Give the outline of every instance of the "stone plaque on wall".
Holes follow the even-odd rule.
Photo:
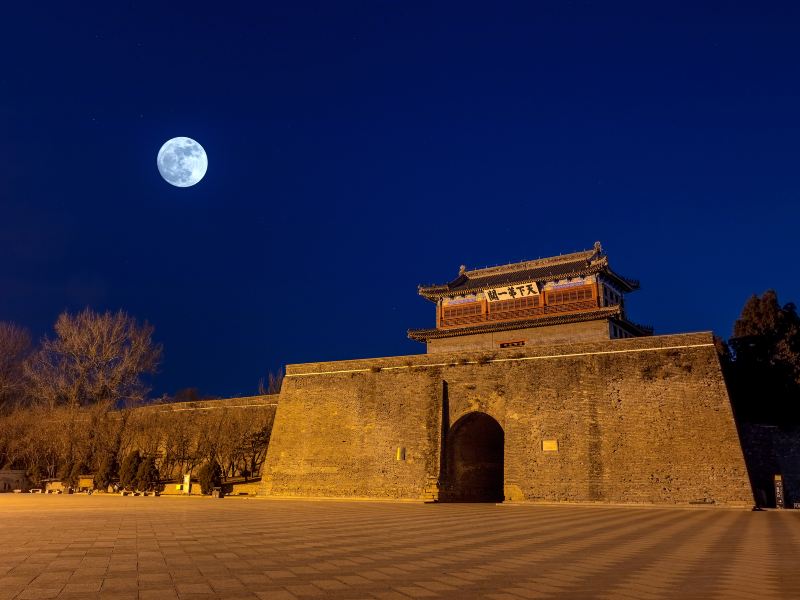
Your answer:
[[[546,452],[558,452],[558,439],[546,439],[542,441],[542,450]]]

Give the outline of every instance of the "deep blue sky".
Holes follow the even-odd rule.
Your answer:
[[[797,261],[800,188],[800,15],[791,3],[710,4],[638,3],[627,6],[605,2],[435,3],[373,1],[272,4],[241,9],[234,3],[106,2],[89,9],[82,3],[13,3],[0,9],[0,320],[16,321],[44,335],[62,309],[123,309],[154,324],[166,356],[154,388],[160,393],[191,386],[218,396],[254,393],[260,377],[286,363],[423,352],[424,346],[406,339],[406,328],[431,326],[434,307],[416,295],[416,284],[447,282],[462,263],[471,268],[584,249],[601,239],[616,270],[643,283],[628,303],[631,319],[654,325],[657,333],[712,329],[726,337],[747,296],[775,287],[782,301],[800,301]],[[195,188],[176,189],[159,178],[154,157],[164,141],[179,134],[197,139],[209,153],[209,173]]]

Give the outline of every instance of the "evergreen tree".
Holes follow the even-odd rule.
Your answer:
[[[141,457],[138,451],[134,450],[128,454],[122,462],[119,473],[120,477],[120,486],[124,489],[132,489],[136,486],[139,467],[142,461]]]
[[[791,303],[781,306],[775,291],[769,290],[760,297],[753,295],[746,303],[739,318],[734,325],[733,337],[729,341],[731,355],[728,370],[732,398],[738,418],[744,421],[788,425],[800,423],[800,320],[795,305]]]
[[[143,491],[150,491],[157,488],[159,481],[159,472],[156,466],[154,457],[145,457],[139,465],[136,476],[136,488]]]
[[[94,479],[95,487],[104,490],[115,481],[118,475],[119,467],[117,463],[116,456],[112,453],[107,453],[103,458],[95,475]]]
[[[67,460],[61,464],[57,472],[58,479],[59,479],[64,483],[68,485],[72,485],[71,479],[72,475],[73,468],[76,464],[74,462]]]
[[[80,461],[74,463],[71,469],[70,474],[68,480],[70,485],[74,487],[78,486],[80,475],[84,474],[86,470],[85,465]]]
[[[213,490],[214,487],[219,487],[221,484],[221,466],[214,460],[202,466],[198,475],[198,479],[201,486],[201,490],[203,494],[210,494]]]

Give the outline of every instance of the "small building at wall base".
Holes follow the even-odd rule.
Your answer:
[[[26,474],[25,470],[5,469],[0,469],[0,493],[7,492],[13,492],[14,490],[27,491],[30,489],[30,482]]]
[[[588,251],[489,269],[461,270],[455,280],[439,286],[420,286],[419,293],[436,305],[436,328],[409,330],[409,337],[426,343],[427,354],[287,366],[262,479],[262,494],[286,497],[392,498],[425,501],[552,501],[753,506],[753,494],[711,332],[660,336],[626,318],[625,295],[638,288],[638,283],[613,272],[599,243]]]

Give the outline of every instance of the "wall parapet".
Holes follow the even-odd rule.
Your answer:
[[[480,364],[553,359],[595,355],[677,350],[714,346],[712,331],[701,332],[655,336],[570,344],[547,345],[524,348],[514,348],[488,351],[448,352],[388,357],[294,364],[286,365],[286,377],[295,377],[389,370],[398,370],[414,368],[435,368],[471,364]]]

